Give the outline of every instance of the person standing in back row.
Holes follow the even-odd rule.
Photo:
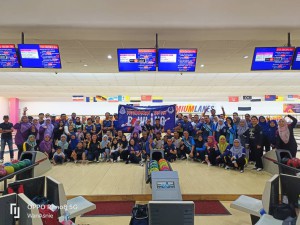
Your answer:
[[[0,160],[0,163],[3,163],[4,153],[5,147],[7,143],[9,150],[11,162],[14,158],[12,136],[13,128],[13,124],[9,122],[9,116],[7,115],[6,114],[3,118],[4,122],[0,124],[1,142]]]
[[[245,136],[247,137],[247,143],[249,144],[250,152],[250,161],[255,161],[256,163],[254,169],[258,170],[256,171],[261,171],[263,168],[262,158],[263,154],[262,142],[263,136],[261,128],[258,124],[258,119],[256,116],[252,116],[251,119],[252,126],[245,132]]]
[[[297,151],[297,143],[295,139],[293,130],[297,124],[297,119],[294,117],[290,115],[286,115],[292,120],[292,124],[288,125],[286,120],[284,119],[280,119],[278,125],[277,144],[277,149],[282,149],[289,150],[291,153],[292,157],[296,157]]]

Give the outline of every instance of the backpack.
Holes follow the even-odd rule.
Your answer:
[[[139,204],[135,206],[132,211],[132,216],[129,225],[147,225],[149,224],[148,209],[148,205],[139,205]]]

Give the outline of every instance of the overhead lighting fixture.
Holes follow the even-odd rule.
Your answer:
[[[89,65],[85,64],[82,66],[86,67]]]
[[[249,56],[245,55],[247,56],[242,57],[245,59],[249,58]]]
[[[199,66],[203,68],[205,65],[203,64]]]
[[[110,55],[107,56],[108,59],[112,59],[112,56]]]

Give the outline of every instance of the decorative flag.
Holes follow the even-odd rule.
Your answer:
[[[126,102],[130,102],[130,96],[124,96],[124,101]]]
[[[118,102],[118,96],[111,96],[113,97],[108,97],[107,100],[109,102]]]
[[[300,99],[300,95],[288,95],[287,98],[288,101],[295,101],[299,99]]]
[[[284,101],[284,97],[282,96],[276,96],[276,101]]]
[[[276,95],[265,95],[265,101],[276,101],[277,97]]]
[[[141,102],[141,97],[130,97],[130,102]]]
[[[237,96],[230,96],[228,97],[229,101],[230,102],[239,102],[239,97]]]
[[[253,99],[252,98],[252,96],[243,96],[243,100],[245,101]]]
[[[81,102],[85,101],[84,100],[84,96],[82,95],[73,95],[72,97],[72,101]]]
[[[261,97],[251,97],[253,98],[249,101],[254,102],[261,102],[262,101]]]
[[[102,96],[98,95],[96,97],[96,101],[98,102],[102,102],[107,101],[107,97],[106,96]]]
[[[124,102],[125,100],[124,96],[120,95],[118,95],[118,102]]]
[[[152,97],[152,102],[155,103],[162,103],[163,102],[163,98],[161,97],[154,96],[156,97]]]
[[[141,101],[150,101],[151,103],[152,99],[152,96],[150,95],[142,95],[141,97]]]
[[[96,97],[86,97],[86,102],[97,102]]]

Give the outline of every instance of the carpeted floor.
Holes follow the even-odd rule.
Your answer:
[[[96,202],[96,208],[95,210],[90,212],[83,215],[83,217],[98,216],[125,216],[123,215],[129,216],[131,215],[132,209],[135,204],[135,202],[129,201],[122,201],[118,202]],[[224,207],[222,203],[218,201],[194,201],[195,205],[195,215],[231,215],[228,210]]]

